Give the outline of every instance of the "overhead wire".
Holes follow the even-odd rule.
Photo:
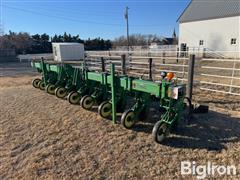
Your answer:
[[[92,24],[96,24],[110,26],[123,26],[123,24],[119,24],[107,23],[99,22],[91,21],[81,20],[73,18],[64,17],[62,16],[58,16],[50,14],[42,13],[43,12],[38,12],[26,9],[19,8],[5,5],[2,5],[7,8],[16,10],[24,12],[33,14],[37,15],[41,15],[43,16],[55,18],[63,20],[67,20],[77,22]]]
[[[36,15],[40,15],[48,17],[57,18],[63,20],[67,20],[76,22],[92,24],[97,24],[101,25],[112,26],[125,27],[125,24],[106,23],[102,22],[92,21],[82,20],[74,18],[71,18],[63,16],[53,15],[48,13],[48,14],[42,12],[36,11],[31,10],[27,9],[20,8],[6,5],[2,5],[7,8],[16,10],[28,13],[31,13]],[[155,27],[160,28],[162,26],[175,26],[171,24],[166,24],[150,25],[146,25],[132,24],[131,27],[137,27],[139,30],[141,27],[145,29],[146,28],[151,28]],[[41,10],[49,11],[47,9],[41,8],[37,8]],[[56,11],[53,12],[56,13]]]

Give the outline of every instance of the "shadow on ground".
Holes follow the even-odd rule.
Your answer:
[[[186,124],[185,122],[179,124],[177,129],[171,132],[171,134],[163,143],[164,145],[174,147],[182,148],[201,149],[205,149],[215,151],[220,151],[227,148],[225,148],[224,144],[229,143],[240,142],[240,119],[231,117],[227,115],[212,111],[208,112],[210,113],[204,114],[194,114],[192,119]],[[148,120],[143,122],[139,122],[132,130],[139,132],[152,133],[152,129],[154,124],[157,120],[153,118],[148,118]]]

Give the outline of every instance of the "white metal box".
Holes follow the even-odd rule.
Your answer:
[[[53,53],[54,62],[55,61],[76,61],[83,60],[84,58],[84,45],[80,43],[52,43]]]

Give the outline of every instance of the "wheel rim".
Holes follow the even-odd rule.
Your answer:
[[[54,94],[55,92],[55,86],[54,85],[51,85],[47,86],[47,92],[50,94]]]
[[[162,142],[165,138],[167,129],[167,127],[165,123],[162,123],[159,127],[157,133],[157,140],[158,142]]]
[[[39,83],[39,88],[42,90],[46,89],[45,88],[45,86],[43,82],[41,80]]]
[[[42,80],[38,79],[34,79],[32,82],[33,87],[38,88],[39,88],[39,82]]]
[[[69,102],[73,104],[77,104],[80,100],[80,97],[78,93],[76,92],[75,92],[71,94],[70,93]]]
[[[108,102],[104,103],[101,107],[100,111],[100,115],[105,118],[106,117],[110,116],[112,111],[111,107],[112,109],[112,107],[111,103]]]
[[[90,96],[86,97],[85,97],[82,104],[83,108],[88,109],[89,109],[93,106],[94,102],[92,97]]]
[[[57,97],[62,98],[66,96],[66,92],[65,88],[59,88],[57,91]]]
[[[135,115],[133,111],[129,111],[131,112],[128,112],[124,119],[124,123],[127,128],[131,128],[134,124],[135,123],[134,118]]]

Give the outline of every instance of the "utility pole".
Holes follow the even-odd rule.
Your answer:
[[[0,0],[0,36],[3,36],[4,34],[3,20],[3,3],[2,5],[3,1],[4,0]]]
[[[127,6],[126,8],[125,17],[127,25],[127,39],[128,49],[128,53],[130,49],[129,38],[129,27],[128,16],[128,12],[129,8]]]

